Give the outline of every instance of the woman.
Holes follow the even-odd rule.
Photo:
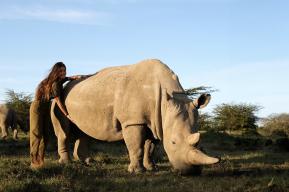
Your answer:
[[[53,99],[55,100],[58,106],[64,115],[71,120],[71,119],[66,109],[61,100],[61,97],[63,88],[63,84],[65,81],[78,79],[84,76],[76,76],[66,77],[66,68],[65,64],[61,62],[57,62],[52,68],[50,72],[46,78],[40,82],[36,90],[35,98],[30,107],[30,145],[31,167],[34,168],[38,168],[43,166],[44,162],[44,155],[45,147],[47,143],[47,132],[49,127],[50,119],[50,100]]]

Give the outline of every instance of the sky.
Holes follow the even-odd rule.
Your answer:
[[[24,0],[0,0],[0,102],[4,102],[6,89],[12,89],[17,92],[34,93],[35,89],[40,81],[45,78],[53,64],[61,60],[67,65],[67,75],[90,74],[106,67],[133,64],[145,59],[155,58],[159,59],[169,66],[179,77],[181,83],[184,88],[189,88],[201,86],[210,86],[219,91],[212,93],[212,99],[209,105],[203,112],[211,112],[213,108],[223,103],[235,104],[244,103],[258,105],[263,108],[256,114],[262,118],[275,113],[289,112],[289,1],[285,0]]]

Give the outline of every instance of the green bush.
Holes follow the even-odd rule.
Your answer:
[[[199,130],[206,131],[214,131],[213,126],[213,121],[212,116],[207,113],[201,113],[200,112],[198,121],[199,123]]]
[[[260,107],[256,105],[246,104],[222,104],[213,109],[214,118],[213,121],[215,127],[219,130],[240,131],[256,130],[257,127],[256,122],[258,118],[255,114],[260,108]]]
[[[287,113],[283,113],[279,114],[275,114],[271,115],[267,118],[263,120],[263,129],[269,133],[271,135],[284,137],[289,136],[289,114]]]

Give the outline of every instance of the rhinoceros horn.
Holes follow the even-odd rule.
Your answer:
[[[192,133],[194,134],[190,134],[187,138],[187,142],[190,144],[188,145],[195,145],[197,142],[198,144],[198,142],[200,138],[200,133]]]
[[[203,153],[199,150],[195,149],[193,149],[189,151],[187,155],[187,159],[190,164],[197,165],[206,165],[218,163],[220,160],[220,159],[212,157],[210,157]]]

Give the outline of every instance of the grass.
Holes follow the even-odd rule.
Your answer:
[[[202,147],[210,154],[221,156],[223,160],[219,165],[205,166],[204,165],[202,175],[198,176],[183,176],[173,172],[167,158],[163,154],[161,147],[158,147],[158,159],[157,163],[158,167],[158,171],[154,172],[147,172],[140,174],[131,174],[126,171],[129,161],[125,146],[122,142],[110,143],[98,143],[94,142],[91,148],[92,156],[96,161],[89,167],[79,162],[73,162],[67,165],[61,165],[57,163],[58,156],[56,151],[49,151],[46,157],[46,166],[42,169],[36,171],[29,168],[29,148],[27,136],[21,133],[19,141],[14,141],[11,139],[4,141],[0,140],[0,191],[10,192],[19,191],[69,191],[132,191],[136,192],[147,191],[169,192],[182,191],[212,191],[216,192],[223,191],[245,191],[249,192],[258,191],[289,191],[289,153],[278,150],[273,146],[253,148],[240,148],[235,142],[236,138],[225,134],[203,134]],[[238,137],[242,142],[242,137]]]

